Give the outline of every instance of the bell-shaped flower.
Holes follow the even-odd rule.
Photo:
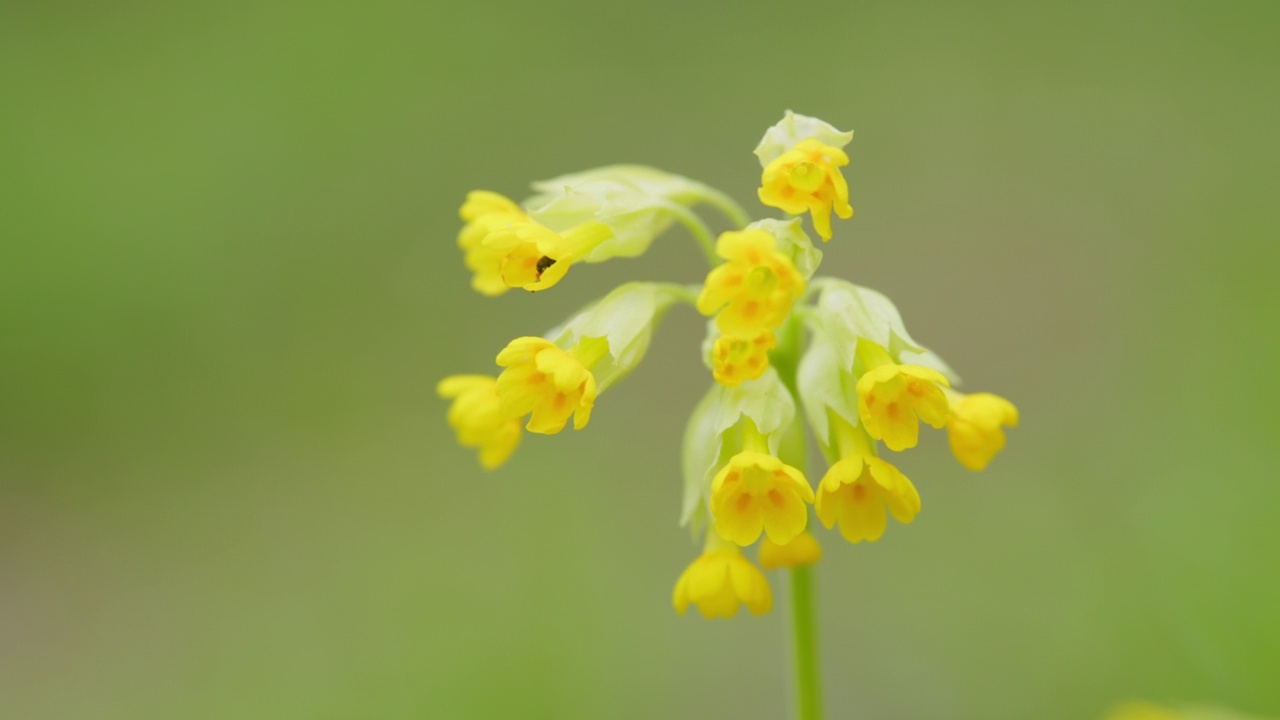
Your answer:
[[[596,247],[614,235],[612,229],[602,223],[588,222],[557,232],[537,222],[528,221],[511,223],[486,235],[482,243],[486,251],[498,257],[501,279],[508,286],[535,292],[552,287],[562,279],[573,264],[582,260]]]
[[[529,219],[517,204],[504,196],[488,191],[477,190],[470,192],[460,209],[460,217],[465,223],[458,237],[458,245],[464,252],[464,262],[467,268],[473,272],[472,286],[476,291],[489,296],[497,296],[511,289],[502,278],[503,253],[486,246],[483,241],[492,232],[516,224],[527,223]]]
[[[763,331],[753,336],[745,337],[721,336],[714,341],[711,352],[713,367],[713,375],[717,382],[725,386],[734,387],[746,380],[753,380],[759,378],[769,366],[768,354],[777,344],[776,337],[772,331]]]
[[[857,354],[858,361],[865,369],[857,381],[858,411],[863,429],[873,438],[883,441],[888,448],[894,451],[901,451],[915,446],[918,442],[919,423],[923,422],[939,429],[945,426],[949,415],[949,405],[943,389],[949,386],[948,380],[940,372],[917,365],[905,365],[892,362],[883,348],[865,339],[858,347]]]
[[[822,558],[822,549],[816,538],[806,530],[798,535],[787,544],[777,544],[767,537],[762,541],[759,552],[759,561],[762,568],[769,570],[780,568],[793,568],[817,563]]]
[[[806,529],[808,515],[807,504],[814,501],[813,491],[801,472],[769,454],[753,450],[745,450],[733,456],[715,477],[712,486],[711,508],[717,532],[725,539],[742,546],[753,544],[763,532],[776,543],[785,545]]]
[[[481,465],[487,469],[493,469],[503,464],[517,448],[522,437],[521,424],[518,417],[508,415],[502,411],[501,402],[496,392],[496,378],[484,375],[455,375],[444,378],[436,388],[441,397],[453,400],[447,415],[448,422],[455,430],[459,443],[466,447],[478,448]]]
[[[851,542],[874,541],[882,536],[887,523],[886,508],[900,523],[909,524],[921,508],[920,496],[909,480],[893,465],[875,456],[872,443],[861,429],[852,426],[837,418],[833,418],[841,459],[830,467],[819,484],[815,504],[816,513],[824,526],[830,528],[839,523],[841,535]]]
[[[749,423],[764,440],[753,448],[762,453],[776,455],[795,418],[795,404],[790,393],[773,368],[768,368],[760,378],[731,388],[715,383],[695,408],[689,419],[684,436],[682,463],[684,482],[681,524],[689,526],[695,534],[700,533],[710,515],[713,481],[734,455],[743,450],[745,426]]]
[[[516,418],[531,415],[527,428],[532,433],[553,434],[561,432],[572,415],[575,429],[581,429],[587,425],[597,394],[597,383],[590,369],[608,352],[607,343],[601,339],[588,339],[566,350],[543,338],[524,337],[511,341],[497,357],[497,364],[506,368],[498,377],[495,388],[503,414]]]
[[[1019,419],[1018,410],[1011,402],[999,396],[988,393],[965,394],[948,390],[947,394],[950,402],[950,414],[946,422],[950,447],[954,455],[961,464],[974,471],[982,471],[1007,442],[1003,426],[1016,427]]]
[[[788,256],[778,250],[775,235],[759,228],[738,232],[724,232],[717,241],[716,252],[727,261],[711,271],[697,300],[697,309],[705,315],[716,314],[716,324],[725,335],[749,336],[778,327],[788,316],[795,301],[803,292],[805,283]]]
[[[877,457],[868,455],[851,455],[832,465],[819,485],[815,507],[819,519],[828,529],[838,523],[843,537],[854,544],[863,540],[875,541],[882,536],[886,526],[886,509],[900,522],[909,524],[920,509],[920,496],[907,478],[891,464]]]
[[[839,168],[847,165],[850,159],[842,149],[852,138],[852,132],[842,133],[823,121],[787,111],[782,121],[767,131],[756,151],[764,169],[758,194],[762,203],[792,214],[811,213],[816,232],[826,241],[832,237],[830,217],[833,212],[841,218],[851,218],[853,210],[849,203],[848,186]]]
[[[738,548],[729,546],[709,549],[691,563],[679,577],[673,592],[673,605],[682,616],[690,604],[696,605],[700,613],[707,618],[730,618],[736,615],[741,605],[745,605],[755,615],[765,614],[772,608],[772,594],[767,580],[763,573],[744,557]]]

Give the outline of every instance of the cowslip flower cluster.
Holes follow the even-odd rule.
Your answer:
[[[946,430],[952,451],[962,466],[981,471],[1006,444],[1005,428],[1018,425],[1015,405],[991,393],[962,394],[947,363],[910,337],[893,302],[878,292],[833,277],[814,277],[823,255],[803,227],[806,213],[824,243],[833,237],[832,217],[851,218],[844,149],[853,137],[820,120],[790,112],[763,137],[755,152],[761,163],[759,200],[792,216],[752,221],[726,195],[698,182],[647,167],[611,166],[533,183],[535,194],[519,203],[490,191],[472,191],[460,209],[463,226],[457,240],[476,291],[492,297],[513,288],[539,292],[564,283],[572,266],[638,256],[671,227],[679,223],[701,243],[712,266],[702,285],[632,281],[617,288],[545,335],[515,338],[496,354],[497,375],[458,375],[442,379],[437,390],[452,403],[447,417],[462,445],[478,449],[482,466],[492,469],[506,462],[520,443],[522,431],[547,435],[586,428],[602,395],[642,361],[656,327],[670,307],[687,304],[710,319],[702,353],[713,382],[690,416],[684,438],[682,523],[703,540],[703,550],[676,580],[672,603],[681,614],[692,604],[706,617],[732,617],[744,605],[756,615],[772,608],[768,577],[742,551],[759,542],[759,564],[767,569],[800,567],[818,562],[824,551],[812,531],[811,516],[852,543],[877,541],[886,533],[890,518],[908,525],[921,510],[921,495],[893,456],[918,445],[921,425]],[[828,464],[815,485],[805,467],[809,437],[815,440]],[[715,239],[698,210],[710,206],[735,226]]]

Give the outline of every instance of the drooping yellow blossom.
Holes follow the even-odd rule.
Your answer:
[[[849,202],[848,186],[839,168],[848,165],[849,159],[845,151],[813,139],[806,139],[773,160],[764,168],[758,196],[763,204],[794,214],[811,213],[815,229],[825,242],[832,238],[831,217],[833,211],[841,218],[848,219],[854,214]]]
[[[759,378],[769,366],[768,354],[777,344],[776,337],[772,331],[765,331],[751,337],[740,337],[722,336],[715,341],[712,351],[713,375],[717,382],[728,387],[735,387],[744,381]]]
[[[564,277],[572,264],[584,258],[590,251],[613,235],[613,231],[603,223],[589,222],[559,233],[532,221],[520,223],[512,223],[487,235],[482,243],[487,251],[500,257],[500,277],[508,287],[518,287],[530,291],[538,291],[552,287]]]
[[[744,419],[744,450],[733,456],[714,478],[711,488],[711,507],[717,533],[726,540],[744,546],[754,543],[764,531],[777,544],[787,544],[804,530],[808,517],[807,504],[814,501],[813,491],[801,472],[770,454],[767,441],[750,419]]]
[[[526,223],[530,220],[517,204],[502,195],[487,191],[478,190],[470,192],[460,209],[460,217],[466,223],[458,235],[458,245],[465,252],[464,263],[473,273],[472,288],[485,295],[497,296],[510,289],[501,276],[502,254],[484,245],[484,240],[490,233],[517,223]]]
[[[882,347],[864,339],[858,342],[856,355],[866,368],[857,383],[858,411],[862,426],[871,437],[883,441],[890,450],[899,451],[914,447],[918,442],[918,429],[920,420],[939,429],[946,424],[949,413],[948,401],[942,389],[950,385],[940,372],[918,365],[905,365],[892,362]]]
[[[522,433],[519,418],[504,414],[501,409],[501,403],[495,390],[496,380],[493,376],[477,375],[454,375],[442,379],[437,387],[438,394],[445,399],[454,399],[447,416],[449,424],[453,427],[461,444],[465,447],[479,448],[481,465],[487,469],[493,469],[503,464],[519,445]]]
[[[874,541],[882,536],[887,523],[886,508],[900,523],[909,524],[921,508],[920,496],[908,478],[889,463],[875,456],[873,444],[865,432],[832,414],[833,433],[842,459],[830,467],[819,485],[815,505],[816,514],[825,527],[830,528],[839,522],[841,535],[850,542],[857,543],[863,540]]]
[[[1018,410],[1011,402],[999,396],[988,393],[964,394],[948,389],[947,393],[950,404],[950,413],[946,424],[950,446],[954,455],[961,464],[974,471],[981,471],[1006,444],[1006,436],[1001,426],[1016,427],[1018,423]]]
[[[721,546],[707,550],[690,564],[679,577],[673,592],[673,605],[682,616],[690,604],[695,604],[705,618],[730,618],[737,614],[740,605],[745,604],[754,615],[762,615],[772,608],[772,594],[767,580],[763,573],[746,559],[737,547]]]
[[[814,536],[806,530],[785,545],[779,545],[766,537],[762,542],[759,552],[759,560],[762,567],[767,570],[782,568],[790,568],[817,563],[822,558],[822,548]]]
[[[716,247],[717,254],[727,262],[710,271],[697,301],[698,311],[708,316],[718,312],[716,324],[724,335],[745,337],[778,327],[787,317],[795,300],[804,292],[804,281],[788,257],[776,249],[776,237],[764,230],[754,229],[740,232],[725,232],[719,237]]]
[[[554,434],[563,429],[572,414],[575,429],[582,429],[588,423],[597,392],[596,382],[590,368],[608,352],[607,342],[600,338],[588,338],[566,351],[543,338],[524,337],[511,341],[497,357],[497,364],[506,368],[498,377],[495,388],[503,413],[516,418],[532,413],[527,429],[533,433]]]

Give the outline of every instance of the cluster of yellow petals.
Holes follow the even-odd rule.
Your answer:
[[[463,446],[478,448],[481,465],[488,469],[496,468],[505,462],[518,446],[522,436],[520,420],[502,412],[501,402],[496,392],[496,377],[482,375],[455,375],[443,379],[437,386],[438,395],[446,399],[454,399],[446,418]]]
[[[831,212],[846,220],[854,214],[849,202],[848,186],[839,168],[848,165],[849,159],[845,151],[813,139],[805,139],[773,160],[764,168],[758,196],[763,204],[797,215],[810,211],[816,232],[826,241],[832,238]]]
[[[512,341],[498,354],[497,363],[505,369],[497,379],[495,389],[503,413],[517,418],[532,414],[526,429],[533,433],[554,434],[562,430],[573,415],[575,430],[587,426],[597,393],[596,381],[589,368],[608,350],[604,339],[590,339],[567,351],[542,338],[523,337]]]
[[[768,354],[777,344],[776,337],[772,331],[763,331],[754,336],[742,337],[722,336],[715,341],[712,350],[713,376],[719,384],[729,387],[734,387],[745,381],[759,378],[769,366]]]
[[[910,481],[893,465],[873,455],[851,454],[831,466],[819,485],[815,506],[818,517],[825,527],[829,528],[838,523],[843,537],[850,542],[875,541],[882,536],[887,524],[886,509],[901,523],[910,523],[921,508],[920,496]]]
[[[513,223],[486,236],[482,243],[486,250],[500,257],[500,276],[505,285],[532,291],[544,290],[555,285],[565,276],[572,265],[583,258],[602,242],[612,237],[612,231],[608,226],[595,222],[579,225],[563,233],[557,233],[544,226],[531,221],[523,223]]]
[[[516,203],[502,195],[487,191],[478,190],[470,192],[460,209],[460,217],[465,223],[458,237],[458,245],[465,252],[464,261],[467,268],[473,272],[472,286],[476,291],[489,296],[497,296],[511,288],[502,278],[503,253],[484,244],[485,238],[495,231],[515,225],[530,224],[530,220]]]
[[[963,394],[948,390],[950,398],[950,414],[946,423],[950,447],[954,455],[961,464],[974,471],[981,471],[1006,444],[1006,436],[1001,426],[1016,427],[1018,423],[1018,410],[1010,401],[990,393]]]
[[[801,472],[768,453],[746,450],[732,457],[714,478],[712,485],[711,507],[717,533],[726,540],[744,546],[754,543],[763,532],[776,543],[784,546],[805,530],[808,517],[807,504],[814,501],[813,491]]]
[[[580,260],[614,234],[609,227],[597,222],[589,222],[558,233],[532,220],[516,203],[501,194],[478,190],[470,192],[460,209],[460,215],[465,224],[458,237],[459,247],[465,251],[464,263],[473,273],[472,285],[475,290],[489,296],[500,295],[512,287],[535,291],[552,287],[563,278],[572,264]]]
[[[806,530],[786,544],[778,544],[766,537],[762,542],[759,552],[759,560],[762,567],[767,570],[782,568],[793,568],[817,563],[822,558],[822,549],[816,538]]]
[[[914,447],[918,444],[919,422],[923,421],[935,428],[941,428],[946,424],[949,414],[948,401],[942,390],[950,384],[940,372],[920,366],[885,363],[864,373],[857,382],[858,410],[862,426],[871,437],[883,441],[890,450],[899,451]]]
[[[777,239],[766,230],[754,229],[738,232],[725,232],[717,239],[716,252],[726,262],[711,271],[697,300],[697,309],[704,315],[716,314],[716,324],[723,334],[735,337],[754,337],[762,331],[775,329],[787,318],[793,304],[803,293],[804,281],[788,257],[776,249]]]
[[[739,549],[732,546],[707,550],[692,562],[679,577],[673,592],[673,603],[679,614],[684,614],[690,604],[695,604],[703,616],[709,618],[732,618],[743,604],[755,615],[765,614],[772,608],[772,594],[767,580],[762,572],[743,556]]]

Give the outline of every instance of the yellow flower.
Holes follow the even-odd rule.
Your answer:
[[[759,552],[759,560],[762,567],[768,570],[779,568],[790,568],[817,563],[822,558],[822,549],[815,537],[806,530],[785,545],[780,545],[767,538],[762,542]]]
[[[840,217],[846,219],[853,215],[853,210],[849,203],[848,186],[839,168],[849,163],[848,155],[842,150],[814,139],[805,139],[773,160],[764,168],[758,196],[763,204],[794,214],[811,213],[815,229],[825,242],[832,237],[830,216],[833,211]]]
[[[603,223],[590,222],[574,227],[560,234],[538,223],[530,221],[521,223],[512,223],[487,235],[482,243],[486,251],[499,257],[501,279],[507,286],[536,291],[552,287],[564,277],[573,263],[582,259],[614,233]]]
[[[918,443],[918,425],[921,420],[935,428],[945,427],[949,413],[949,405],[942,388],[950,386],[947,380],[940,372],[918,365],[903,365],[892,362],[882,347],[864,339],[859,341],[855,353],[866,369],[857,382],[858,411],[863,427],[872,438],[882,440],[890,450],[900,451],[913,447]]]
[[[690,564],[678,579],[673,595],[673,603],[678,613],[684,614],[691,603],[696,605],[703,616],[708,618],[733,617],[744,603],[753,614],[760,615],[769,611],[772,605],[772,594],[765,575],[747,560],[737,548],[728,547],[708,550]]]
[[[472,286],[476,291],[489,296],[497,296],[510,289],[501,277],[502,254],[485,246],[483,241],[490,233],[517,223],[527,223],[529,219],[517,204],[504,196],[493,192],[477,190],[470,192],[460,210],[460,217],[466,223],[458,235],[458,245],[465,252],[464,263],[473,273]]]
[[[768,354],[777,344],[776,338],[772,331],[765,331],[751,337],[738,337],[722,336],[715,341],[712,351],[713,377],[723,386],[734,387],[746,380],[759,378],[769,366]]]
[[[493,469],[503,464],[518,446],[522,435],[519,419],[505,414],[501,410],[500,402],[495,390],[496,380],[493,376],[475,375],[454,375],[443,379],[437,386],[437,391],[441,397],[454,400],[448,412],[448,423],[455,429],[459,442],[465,447],[475,447],[480,449],[480,463],[487,469]]]
[[[804,281],[788,257],[776,249],[776,237],[764,230],[749,230],[740,232],[725,232],[718,238],[716,249],[718,255],[728,261],[711,271],[697,300],[697,308],[704,316],[719,312],[715,321],[724,335],[745,337],[776,328],[786,319],[794,302],[804,291]]]
[[[949,390],[950,412],[946,425],[951,449],[959,462],[973,471],[981,471],[1006,444],[1006,436],[1001,426],[1016,427],[1019,419],[1017,409],[1010,401],[990,393],[963,394]]]
[[[801,472],[768,453],[767,441],[748,418],[744,423],[744,450],[732,457],[713,479],[711,491],[711,510],[715,520],[716,532],[724,539],[742,546],[751,545],[764,532],[777,544],[787,544],[805,529],[808,517],[807,504],[814,501],[813,491]]]
[[[532,413],[527,429],[533,433],[554,434],[563,429],[572,414],[575,430],[587,426],[597,393],[596,381],[590,369],[608,352],[607,342],[598,338],[586,339],[567,351],[542,338],[523,337],[512,341],[497,357],[497,364],[506,368],[497,379],[495,388],[503,413],[516,418]]]
[[[886,508],[900,523],[909,524],[921,508],[920,496],[908,478],[891,464],[875,456],[873,443],[865,432],[832,413],[830,417],[836,448],[843,458],[830,468],[819,484],[815,505],[816,514],[824,526],[830,528],[838,522],[842,536],[853,544],[864,540],[875,541],[882,536],[887,523]]]
[[[841,535],[851,542],[857,543],[864,539],[874,541],[881,537],[886,527],[886,507],[898,521],[908,525],[921,507],[919,494],[907,478],[888,462],[871,455],[852,455],[842,459],[830,468],[819,485],[815,508],[818,516],[825,527],[830,528],[839,522]]]

